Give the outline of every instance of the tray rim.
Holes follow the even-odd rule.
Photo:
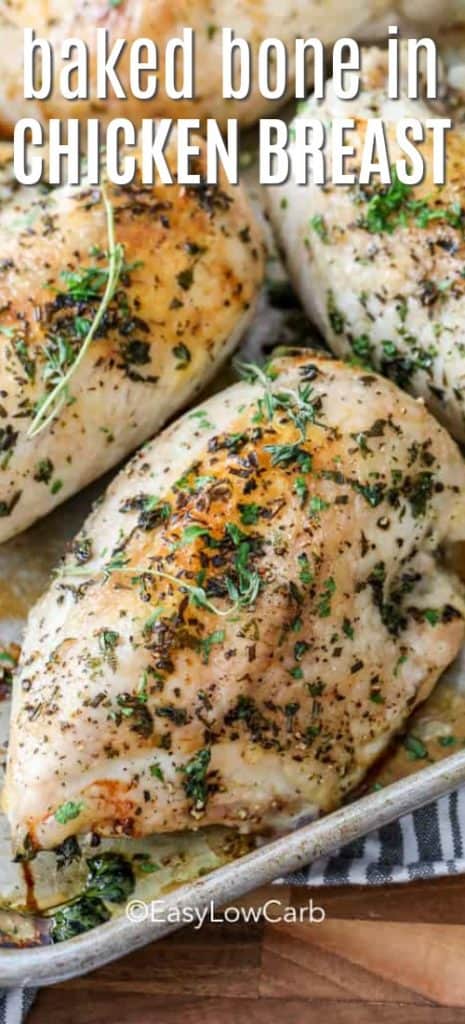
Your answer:
[[[455,789],[465,778],[465,749],[345,806],[271,842],[191,883],[179,887],[162,898],[166,909],[208,908],[212,903],[219,907],[257,887],[274,881],[284,874],[294,871],[331,852],[337,847],[382,826]],[[124,914],[89,932],[57,945],[0,950],[0,985],[6,988],[32,986],[42,987],[88,973],[182,927],[182,921],[152,921],[149,914],[143,922],[131,922]],[[160,906],[160,899],[148,902],[147,907]]]

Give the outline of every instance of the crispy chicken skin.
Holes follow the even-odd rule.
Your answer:
[[[412,393],[423,396],[428,406],[458,440],[465,441],[465,280],[463,272],[465,257],[465,190],[464,186],[465,138],[462,127],[448,133],[448,181],[442,189],[432,183],[431,133],[422,148],[428,171],[423,182],[414,188],[394,182],[392,186],[297,185],[294,170],[285,185],[267,188],[267,201],[275,230],[285,255],[290,275],[306,309],[336,354],[353,355],[367,365],[373,365]],[[317,105],[312,98],[300,109],[298,117],[355,117],[357,132],[350,135],[357,152],[349,168],[358,171],[369,117],[384,118],[392,163],[401,155],[395,140],[395,122],[402,117],[430,118],[433,112],[423,100],[386,100],[387,54],[375,48],[362,52],[363,87],[356,101],[337,101],[330,85],[325,103]]]
[[[456,445],[422,405],[384,379],[304,349],[273,360],[266,374],[249,367],[248,378],[189,412],[133,458],[88,520],[48,592],[31,613],[16,681],[4,803],[17,851],[54,847],[73,833],[142,835],[219,823],[252,831],[287,825],[304,814],[334,808],[358,782],[457,653],[464,638],[464,593],[456,576],[442,565],[445,548],[465,537],[465,467]]]
[[[11,192],[7,159],[0,162],[0,232],[2,243],[0,280],[0,541],[5,541],[111,467],[150,436],[203,387],[237,343],[252,314],[264,271],[260,232],[242,189],[221,182],[218,187],[141,186],[137,184],[123,188],[107,185],[105,190],[112,213],[116,245],[124,246],[124,260],[114,293],[90,347],[68,384],[67,400],[49,426],[30,436],[36,408],[75,362],[99,307],[109,272],[108,220],[101,190],[82,187],[58,189],[47,194],[26,189]]]
[[[227,27],[250,42],[254,69],[260,44],[266,37],[279,37],[289,46],[289,91],[293,90],[294,37],[318,37],[329,44],[343,34],[372,40],[375,29],[371,27],[393,6],[388,0],[298,0],[294,2],[278,3],[274,0],[189,0],[123,0],[113,8],[109,0],[54,0],[9,0],[0,4],[0,38],[2,49],[2,74],[0,84],[0,123],[5,134],[10,134],[16,121],[22,116],[53,117],[98,117],[105,121],[122,116],[135,120],[145,117],[213,117],[224,123],[228,117],[238,117],[242,123],[252,123],[281,103],[268,101],[260,95],[255,74],[249,97],[239,101],[222,99],[221,52],[221,28]],[[160,50],[159,88],[156,97],[149,101],[116,99],[111,92],[106,101],[63,101],[56,88],[54,97],[39,104],[23,101],[22,29],[32,25],[37,35],[51,39],[58,55],[62,41],[68,37],[79,37],[88,43],[92,64],[91,83],[95,74],[95,27],[108,28],[110,44],[119,38],[125,38],[129,45],[139,37],[153,39]],[[192,27],[196,37],[196,92],[193,100],[174,100],[167,96],[164,87],[164,51],[168,39],[179,36],[183,27]],[[129,49],[117,66],[127,91],[129,84]],[[446,17],[444,3],[441,7],[441,21]],[[91,86],[91,96],[95,96],[95,88]]]

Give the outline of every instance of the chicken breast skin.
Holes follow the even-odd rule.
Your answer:
[[[273,360],[266,373],[249,367],[245,379],[186,415],[139,452],[116,479],[84,527],[50,589],[31,613],[15,687],[4,806],[10,820],[15,851],[54,847],[71,834],[92,831],[100,835],[140,835],[220,824],[249,831],[288,826],[302,815],[331,810],[356,785],[455,656],[464,638],[464,591],[457,577],[443,566],[444,551],[465,537],[465,467],[457,446],[422,405],[380,377],[303,349]]]
[[[267,201],[274,228],[295,287],[309,315],[319,327],[334,353],[351,356],[377,368],[415,395],[423,396],[430,409],[460,442],[465,440],[465,292],[464,263],[465,193],[462,174],[465,161],[465,137],[461,127],[447,134],[448,175],[445,187],[434,186],[431,132],[421,149],[428,170],[422,183],[416,187],[404,186],[395,177],[391,186],[332,185],[328,152],[328,184],[323,188],[315,184],[297,185],[293,144],[292,173],[285,185],[267,188]],[[386,100],[387,53],[373,48],[362,52],[363,88],[354,102],[337,100],[330,83],[326,101],[317,105],[312,98],[299,110],[298,118],[354,117],[357,131],[350,135],[357,151],[346,167],[358,173],[369,117],[383,118],[392,162],[402,155],[395,139],[395,122],[402,117],[413,116],[423,121],[434,113],[423,100]]]
[[[0,275],[0,542],[10,538],[118,462],[164,425],[168,419],[202,389],[239,340],[252,315],[264,272],[260,229],[241,187],[229,187],[223,179],[217,187],[141,186],[137,180],[130,187],[63,187],[44,195],[40,190],[12,190],[5,161],[0,168],[0,234],[2,245]],[[37,420],[37,412],[69,372],[72,376],[47,411],[57,413],[47,426],[47,414]],[[98,320],[110,274],[114,279],[113,295]],[[86,337],[97,319],[99,323],[90,346],[85,350]],[[111,263],[119,252],[119,272]],[[110,253],[110,229],[115,241]]]

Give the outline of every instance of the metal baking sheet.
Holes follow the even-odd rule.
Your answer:
[[[456,753],[440,750],[441,760],[412,774],[412,763],[394,771],[396,750],[384,768],[383,788],[354,800],[342,809],[264,845],[189,884],[177,888],[163,896],[166,915],[170,909],[179,922],[186,907],[197,910],[229,903],[250,890],[300,868],[343,844],[392,821],[465,782],[465,697],[460,694],[465,672],[458,663],[442,684],[440,729],[457,732]],[[29,608],[45,587],[50,573],[96,499],[108,484],[108,476],[80,494],[32,529],[0,548],[0,644],[20,641]],[[90,932],[60,944],[0,949],[0,986],[46,985],[90,971],[182,926],[174,921],[151,921],[150,902],[146,921],[133,923],[123,913]],[[319,345],[319,340],[292,295],[278,256],[269,237],[268,281],[261,297],[254,322],[238,353],[242,359],[258,361],[278,344]],[[256,138],[252,132],[246,141],[243,157],[249,191],[260,215],[261,206],[254,165]],[[8,703],[0,700],[0,771],[5,758],[8,732]],[[9,847],[7,823],[0,813],[0,873],[7,870]],[[422,727],[434,727],[438,712],[435,702],[423,715]],[[225,387],[233,377],[229,367],[221,372],[210,391]],[[442,705],[451,701],[458,704],[451,713],[452,728]],[[460,718],[463,733],[455,726]]]
[[[270,882],[285,872],[297,870],[313,859],[328,853],[341,843],[353,840],[373,828],[382,826],[453,789],[465,780],[465,751],[461,751],[442,762],[425,769],[382,790],[369,795],[344,808],[263,847],[190,885],[181,887],[165,897],[166,911],[176,908],[180,917],[185,908],[202,909],[213,904],[218,908],[238,898],[249,890]],[[149,912],[148,920],[136,924],[123,916],[83,935],[58,945],[24,950],[3,950],[0,955],[0,985],[44,986],[93,970],[181,927],[180,923],[151,921]]]

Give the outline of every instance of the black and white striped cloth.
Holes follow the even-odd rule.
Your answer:
[[[0,994],[0,1024],[21,1024],[25,1020],[33,1002],[35,997],[35,990],[30,990],[14,989]]]
[[[455,874],[465,873],[465,787],[456,791],[370,834],[343,847],[328,858],[323,858],[314,862],[305,870],[291,876],[287,881],[302,885],[381,884],[407,882],[411,880],[432,878]]]
[[[289,877],[286,881],[301,885],[382,884],[465,873],[465,787],[401,819],[343,847],[330,857],[316,861],[305,870]],[[35,995],[33,991],[13,990],[0,996],[0,1024],[22,1024],[32,1004]]]

